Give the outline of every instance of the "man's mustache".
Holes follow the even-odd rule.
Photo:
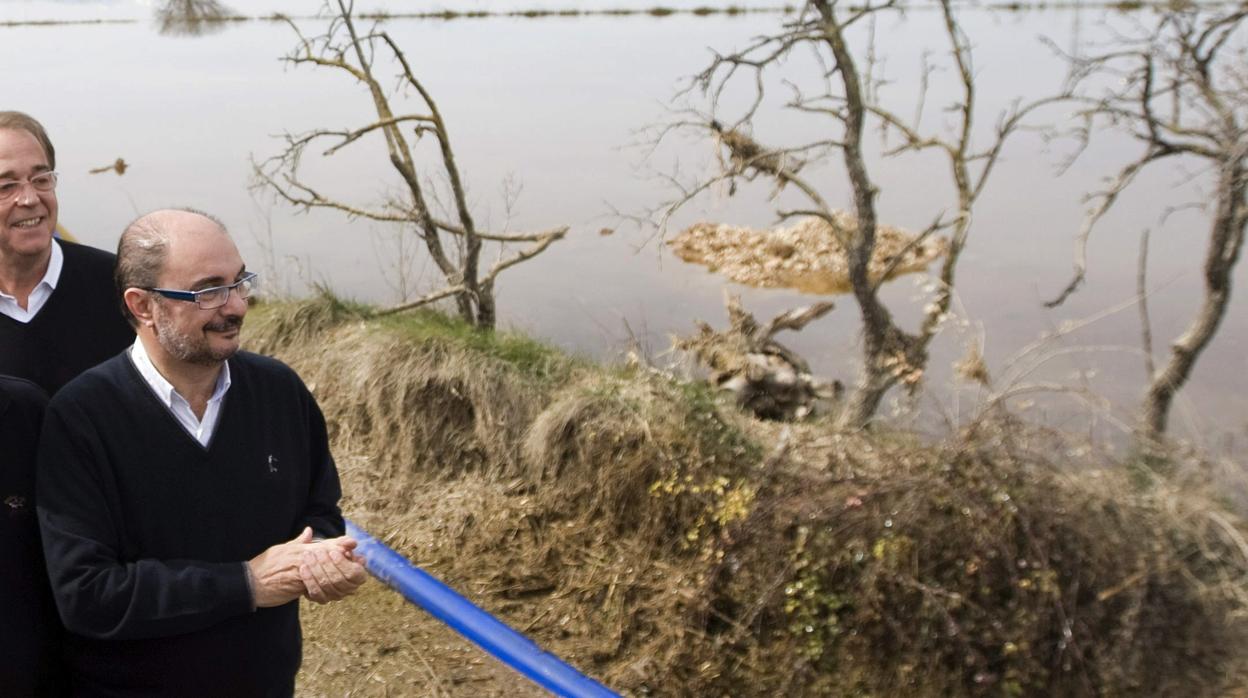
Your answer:
[[[220,332],[224,332],[241,328],[243,324],[243,318],[240,316],[229,316],[218,322],[205,325],[204,329],[208,331]]]

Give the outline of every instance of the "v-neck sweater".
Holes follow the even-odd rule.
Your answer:
[[[50,592],[36,518],[35,484],[36,446],[47,398],[37,386],[24,380],[0,376],[0,692],[7,696],[58,696],[63,694],[64,669],[60,660],[60,647],[63,630]]]
[[[0,373],[32,380],[51,396],[70,380],[87,369],[119,353],[134,341],[134,332],[122,315],[113,277],[115,262],[114,254],[83,245],[59,240],[64,255],[62,270],[55,288],[41,310],[26,324],[0,313]]]
[[[324,419],[314,399],[294,372],[276,360],[241,351],[229,360],[233,380],[213,439],[206,447],[185,431],[152,391],[127,356],[121,353],[66,385],[50,402],[41,436],[37,485],[39,515],[52,590],[68,632],[67,645],[75,693],[108,695],[288,695],[301,659],[298,602],[253,611],[244,563],[269,547],[293,539],[306,524],[322,537],[340,536],[345,528],[337,505],[341,488],[328,445]]]

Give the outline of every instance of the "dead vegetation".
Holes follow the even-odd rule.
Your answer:
[[[797,331],[834,309],[831,302],[823,302],[785,312],[766,323],[761,323],[741,305],[740,298],[725,292],[725,303],[729,318],[729,328],[718,332],[705,322],[697,321],[698,334],[676,339],[673,348],[690,353],[701,365],[710,369],[709,383],[733,395],[737,404],[763,419],[788,420],[799,419],[812,415],[820,398],[827,400],[839,398],[843,387],[839,381],[820,383],[812,374],[808,363],[792,350],[775,340],[775,335],[782,330]]]
[[[898,434],[829,433],[826,424],[776,425],[719,404],[708,391],[649,371],[610,370],[577,363],[519,338],[490,336],[432,316],[377,318],[326,297],[306,304],[259,306],[248,320],[253,345],[289,361],[312,386],[327,415],[343,472],[346,514],[544,646],[618,690],[631,695],[1217,695],[1242,684],[1248,557],[1241,523],[1198,487],[1164,484],[1142,492],[1112,462],[1072,462],[1076,448],[1003,417],[934,443]],[[436,695],[492,694],[475,682],[436,676],[463,664],[445,657],[419,632],[387,630],[411,620],[372,599],[317,610],[309,627],[302,691],[327,694],[354,675],[353,693],[392,694],[420,684]],[[357,637],[360,624],[373,627],[391,650],[356,649],[331,662],[336,633]]]
[[[764,288],[792,288],[811,294],[840,294],[852,291],[848,253],[842,241],[853,239],[857,226],[853,216],[838,210],[830,219],[808,218],[790,226],[767,230],[760,230],[723,224],[699,223],[687,228],[667,242],[674,253],[684,261],[703,265],[737,283]],[[878,284],[902,274],[921,272],[948,251],[948,241],[939,237],[924,239],[895,227],[879,225],[869,271],[872,282]]]
[[[1159,366],[1154,361],[1148,310],[1142,305],[1143,347],[1148,383],[1137,430],[1141,447],[1150,451],[1164,440],[1174,399],[1190,378],[1193,369],[1227,317],[1232,295],[1232,283],[1248,227],[1248,72],[1244,69],[1248,46],[1248,5],[1206,6],[1194,3],[1173,3],[1121,36],[1110,49],[1099,47],[1089,55],[1066,56],[1071,65],[1070,81],[1080,108],[1076,136],[1082,143],[1076,157],[1094,136],[1096,126],[1127,132],[1143,152],[1122,167],[1105,189],[1089,194],[1090,208],[1077,237],[1073,279],[1047,306],[1058,306],[1081,286],[1087,274],[1087,246],[1089,238],[1143,172],[1161,168],[1204,170],[1210,185],[1189,204],[1205,212],[1205,252],[1202,265],[1202,296],[1183,333],[1173,339]],[[1145,294],[1146,259],[1142,257],[1138,273],[1141,299]],[[1168,201],[1161,221],[1185,206]]]
[[[938,3],[944,34],[938,46],[924,52],[917,78],[918,92],[913,114],[901,114],[881,101],[881,88],[897,78],[882,74],[875,32],[879,19],[910,9],[895,0],[859,5],[832,0],[808,0],[800,4],[795,17],[763,31],[740,48],[714,55],[705,69],[691,77],[672,119],[652,130],[648,149],[653,155],[674,133],[708,136],[720,167],[714,173],[683,176],[677,171],[663,176],[674,196],[638,219],[663,235],[676,214],[712,192],[724,189],[733,197],[740,182],[767,182],[775,185],[766,200],[779,221],[818,218],[826,235],[835,236],[837,290],[851,292],[861,319],[861,369],[840,410],[839,428],[869,427],[887,393],[898,386],[915,395],[927,368],[930,345],[953,310],[958,265],[969,239],[977,205],[1010,136],[1023,129],[1034,112],[1062,100],[1061,95],[1016,102],[1000,114],[988,138],[976,137],[975,123],[985,117],[979,105],[971,38],[960,25],[963,8],[945,0]],[[929,226],[900,250],[879,250],[883,232],[877,179],[881,165],[863,138],[868,128],[880,130],[884,157],[915,156],[929,152],[941,166],[931,180],[953,184],[948,207],[935,213]],[[908,329],[894,316],[899,306],[880,295],[881,284],[908,261],[905,256],[937,233],[944,236],[942,259],[916,329]],[[939,125],[923,117],[931,80],[941,73],[956,97],[942,109],[949,117]],[[816,173],[818,166],[838,161],[849,184],[848,192]],[[849,216],[831,203],[847,194],[853,200]],[[777,113],[806,125],[776,127]],[[803,71],[801,55],[812,57],[820,69]],[[927,62],[936,53],[944,55],[944,66]],[[916,159],[914,167],[929,167]]]
[[[325,209],[378,223],[418,239],[441,276],[442,286],[414,300],[410,298],[387,310],[398,313],[453,297],[460,317],[477,327],[492,329],[496,321],[496,281],[500,273],[539,254],[568,233],[567,225],[535,233],[519,233],[507,229],[490,231],[479,226],[442,111],[394,38],[374,24],[370,29],[357,29],[353,0],[339,0],[325,5],[327,25],[323,34],[306,36],[292,19],[288,21],[299,42],[285,60],[292,66],[322,68],[366,85],[377,120],[351,129],[321,128],[297,134],[286,133],[283,151],[253,166],[256,188],[270,190],[276,198],[303,210]],[[389,198],[381,205],[358,204],[322,189],[301,168],[309,148],[321,150],[324,159],[366,138],[383,137],[388,156],[378,168],[402,182],[402,194]],[[481,257],[486,250],[497,253],[496,260],[485,269]],[[397,87],[391,87],[386,70],[397,71]]]

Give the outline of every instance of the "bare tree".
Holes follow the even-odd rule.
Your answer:
[[[878,101],[878,80],[872,77],[874,53],[870,46],[865,68],[859,68],[850,30],[881,12],[897,9],[895,0],[846,7],[836,0],[808,0],[798,15],[778,32],[760,37],[740,52],[716,56],[708,68],[694,78],[694,86],[710,99],[710,113],[698,112],[660,132],[659,138],[678,128],[710,128],[726,155],[721,173],[691,186],[682,185],[678,198],[663,207],[660,226],[678,209],[716,184],[727,182],[733,192],[736,180],[763,177],[773,180],[779,189],[793,188],[807,204],[795,210],[776,210],[782,220],[797,216],[813,216],[833,224],[836,212],[814,181],[801,173],[806,165],[839,151],[851,185],[857,226],[840,241],[848,253],[849,277],[863,323],[863,369],[839,419],[842,427],[862,427],[870,421],[887,391],[899,383],[915,390],[926,367],[929,345],[951,308],[957,266],[971,230],[973,210],[1008,138],[1034,109],[1060,99],[1060,95],[1014,107],[999,118],[991,142],[985,147],[975,145],[972,133],[977,110],[972,51],[949,0],[940,0],[943,27],[961,91],[950,111],[957,119],[950,131],[934,135],[922,132],[922,92],[913,117],[907,120]],[[920,329],[911,333],[898,326],[877,291],[889,274],[870,274],[876,243],[876,192],[862,138],[868,123],[878,124],[888,139],[900,139],[886,150],[886,155],[935,150],[945,157],[956,193],[951,213],[942,212],[912,244],[916,245],[937,232],[949,231],[950,249],[939,270],[937,295],[926,306]],[[754,126],[765,97],[765,73],[780,70],[798,49],[813,51],[825,69],[821,86],[815,91],[799,88],[797,80],[786,81],[794,93],[784,108],[825,121],[827,129],[823,138],[782,148],[762,144]],[[721,97],[736,82],[746,83],[754,97],[744,111],[729,119]],[[932,68],[923,65],[924,86]],[[893,258],[900,262],[905,251]]]
[[[1191,3],[1173,3],[1158,12],[1155,22],[1139,28],[1139,35],[1120,37],[1112,50],[1088,57],[1069,57],[1074,68],[1073,77],[1086,120],[1085,139],[1098,125],[1125,130],[1144,148],[1140,156],[1122,168],[1106,189],[1091,196],[1094,204],[1077,237],[1074,277],[1050,306],[1059,305],[1082,284],[1087,272],[1086,245],[1092,232],[1141,172],[1163,162],[1193,161],[1203,163],[1213,184],[1208,210],[1202,301],[1185,332],[1172,342],[1167,360],[1154,369],[1148,325],[1145,319],[1146,364],[1150,374],[1139,427],[1140,435],[1152,445],[1164,437],[1173,398],[1188,380],[1196,361],[1215,335],[1230,303],[1232,274],[1243,245],[1248,217],[1248,178],[1244,175],[1248,150],[1248,28],[1244,25],[1248,12],[1243,6],[1229,11]]]
[[[285,60],[296,66],[310,65],[340,71],[367,87],[378,120],[356,128],[322,129],[286,136],[284,151],[254,166],[258,182],[289,203],[306,209],[323,208],[340,211],[352,217],[405,226],[417,235],[445,281],[444,287],[382,312],[398,312],[453,297],[460,317],[479,328],[493,328],[496,321],[495,283],[500,271],[538,255],[567,233],[566,227],[534,233],[491,232],[480,229],[474,220],[446,123],[433,97],[413,71],[405,55],[390,35],[375,28],[365,33],[358,31],[353,18],[353,1],[336,0],[330,8],[332,16],[325,35],[306,37],[293,22],[288,22],[298,36],[298,46]],[[374,209],[321,193],[300,175],[300,166],[306,150],[314,144],[325,148],[321,154],[327,157],[378,131],[384,136],[390,164],[402,183],[403,194]],[[400,92],[392,95],[384,88],[376,70],[379,62],[388,57],[398,68]],[[424,136],[431,136],[436,143],[435,168],[425,171],[418,146]],[[499,243],[499,259],[485,272],[480,267],[484,242]],[[444,178],[449,188],[449,216],[440,215],[442,204],[430,179]],[[391,101],[413,97],[415,111],[397,113]],[[525,247],[507,254],[505,246],[524,243]]]
[[[233,17],[233,11],[227,6],[217,0],[164,0],[153,10],[159,34],[174,36],[198,36],[218,31],[226,27],[226,22]]]

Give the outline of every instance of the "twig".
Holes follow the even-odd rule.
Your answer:
[[[467,289],[462,285],[454,285],[432,293],[415,300],[386,308],[375,312],[373,316],[385,316],[417,308],[429,304],[456,294],[462,293]]]
[[[1139,310],[1141,325],[1141,332],[1142,350],[1147,380],[1151,381],[1155,375],[1156,370],[1153,355],[1153,349],[1152,334],[1147,302],[1147,287],[1146,282],[1150,229],[1145,228],[1141,236],[1137,270],[1137,296],[1139,300]]]

